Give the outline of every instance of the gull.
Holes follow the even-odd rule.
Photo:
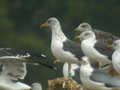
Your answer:
[[[48,19],[45,23],[40,26],[41,29],[47,27],[49,27],[52,33],[51,48],[52,53],[55,58],[59,60],[61,61],[59,62],[69,62],[69,69],[68,67],[69,76],[71,76],[70,72],[71,66],[70,64],[73,63],[79,63],[80,57],[84,56],[83,55],[82,51],[81,50],[80,44],[70,40],[66,37],[61,28],[60,22],[59,22],[57,18],[53,17],[52,17]]]
[[[82,58],[80,70],[80,75],[81,81],[84,87],[88,89],[86,90],[120,90],[120,79],[114,77],[109,74],[99,70],[94,69],[91,65],[89,61],[89,58],[86,56],[82,57]]]
[[[33,90],[42,90],[42,87],[40,83],[34,83],[31,85],[32,89]]]
[[[38,63],[38,60],[37,62],[33,60],[33,61],[31,60],[33,56],[27,51],[22,49],[5,48],[4,48],[0,48],[0,64],[1,68],[0,75],[0,90],[30,90],[31,88],[30,86],[19,81],[19,80],[23,80],[25,77],[27,73],[26,64],[27,62],[28,64],[30,59],[30,63]],[[39,57],[40,58],[44,58],[44,57],[41,53]]]
[[[102,42],[98,40],[96,40],[96,37],[93,31],[85,31],[81,33],[80,36],[76,36],[75,38],[77,39],[80,38],[81,42],[81,48],[84,54],[90,58],[91,62],[96,62],[96,61],[101,63],[101,65],[109,64],[113,63],[111,62],[112,60],[112,53],[115,51],[111,48],[112,49],[108,48],[108,43]]]
[[[115,70],[120,74],[120,40],[117,40],[113,42],[112,46],[115,50],[112,55],[112,64]]]
[[[110,44],[114,43],[112,42],[119,39],[120,37],[116,36],[111,33],[99,30],[95,29],[92,28],[91,25],[85,22],[86,23],[81,23],[75,30],[75,31],[80,32],[89,31],[93,31],[95,33],[97,41],[98,40],[100,40],[109,44]]]

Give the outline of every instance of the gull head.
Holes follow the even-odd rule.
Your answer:
[[[81,41],[89,39],[94,40],[96,40],[96,36],[95,36],[94,32],[90,31],[86,31],[82,32],[79,36],[75,36],[76,41],[78,39],[80,39]]]
[[[81,64],[84,65],[89,65],[90,63],[89,62],[89,58],[87,56],[83,56],[82,59]]]
[[[120,50],[120,40],[117,40],[113,42],[112,47],[116,50]]]
[[[81,23],[75,30],[75,31],[80,33],[88,30],[92,30],[92,27],[87,23]]]
[[[90,73],[93,72],[93,69],[90,63],[90,61],[88,57],[87,56],[83,56],[82,58],[80,70],[82,74],[83,73],[88,76],[92,74]]]
[[[52,17],[48,19],[45,23],[40,26],[40,29],[46,28],[47,27],[52,28],[56,28],[60,26],[60,24],[57,18],[53,17]]]

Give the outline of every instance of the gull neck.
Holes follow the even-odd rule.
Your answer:
[[[62,30],[60,25],[55,25],[57,26],[53,26],[51,27],[52,33],[52,40],[56,40],[65,41],[67,38],[64,34]]]

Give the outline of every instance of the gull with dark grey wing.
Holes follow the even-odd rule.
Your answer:
[[[74,38],[78,39],[78,37],[81,41],[81,48],[84,54],[90,58],[91,62],[96,62],[96,61],[101,63],[103,65],[107,64],[111,64],[112,62],[112,55],[114,51],[112,48],[108,48],[108,45],[110,44],[97,40],[95,35],[93,31],[85,31],[81,33],[80,36],[77,36]]]
[[[52,17],[53,18],[49,18],[45,23],[40,26],[41,29],[47,27],[49,27],[50,28],[52,33],[51,48],[52,53],[56,59],[60,60],[60,62],[68,62],[69,64],[69,71],[68,69],[69,75],[70,77],[71,75],[70,73],[71,69],[70,71],[71,66],[70,64],[73,63],[79,63],[80,57],[84,56],[83,55],[82,51],[81,50],[80,44],[70,40],[66,37],[61,28],[60,22],[56,18]]]

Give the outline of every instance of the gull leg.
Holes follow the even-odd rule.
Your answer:
[[[56,64],[62,62],[58,59],[57,59],[52,63]]]
[[[97,69],[102,70],[102,64],[103,63],[99,62],[99,68]]]
[[[71,64],[69,62],[68,67],[68,78],[72,78],[71,71]]]

